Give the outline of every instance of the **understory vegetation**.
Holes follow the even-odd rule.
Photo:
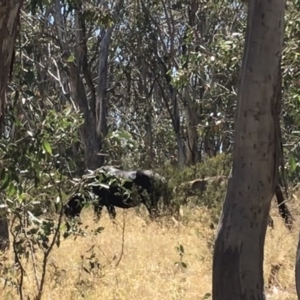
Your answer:
[[[213,245],[232,164],[233,139],[238,80],[243,51],[247,12],[247,5],[242,2],[222,0],[218,1],[137,0],[97,1],[67,0],[41,1],[25,0],[21,10],[10,82],[7,89],[5,112],[0,119],[0,236],[4,237],[7,223],[11,246],[0,254],[0,299],[7,299],[174,299],[211,299],[211,282]],[[300,102],[299,91],[300,73],[299,69],[300,1],[288,0],[287,5],[284,48],[282,60],[282,105],[281,122],[284,156],[282,166],[288,186],[287,204],[295,219],[294,226],[289,232],[280,216],[274,200],[271,215],[275,224],[274,229],[269,228],[265,248],[265,282],[268,299],[296,299],[294,280],[294,267],[299,221]],[[99,222],[94,222],[91,204],[87,203],[79,220],[66,220],[62,207],[78,189],[82,175],[103,165],[119,166],[125,170],[153,170],[166,178],[171,196],[167,212],[161,213],[157,220],[151,222],[143,206],[126,210],[117,209],[116,223],[111,222],[105,209]]]
[[[107,211],[103,212],[99,223],[94,223],[92,208],[87,205],[82,212],[80,221],[67,221],[61,211],[62,205],[68,198],[67,194],[74,190],[77,181],[57,173],[56,169],[41,174],[34,188],[21,192],[27,181],[23,177],[16,184],[12,174],[7,188],[13,205],[9,206],[12,218],[10,223],[12,248],[1,255],[1,279],[4,288],[1,292],[1,299],[33,298],[40,294],[43,298],[78,299],[96,299],[104,297],[108,299],[130,299],[135,296],[141,299],[200,299],[211,299],[211,264],[215,234],[227,184],[219,184],[209,183],[204,191],[197,189],[192,192],[181,184],[195,178],[213,178],[224,175],[228,176],[230,169],[230,158],[223,154],[191,167],[185,168],[180,172],[172,166],[162,169],[172,190],[176,190],[171,202],[171,214],[161,216],[155,221],[151,221],[144,206],[127,210],[117,209],[117,218],[115,224],[109,219]],[[294,270],[295,250],[297,242],[297,225],[291,232],[285,227],[274,200],[271,212],[275,225],[275,229],[268,229],[268,233],[265,251],[265,266],[266,290],[271,299],[296,299],[294,284]],[[290,193],[289,205],[294,216],[298,216],[297,191]],[[45,146],[41,148],[41,155],[50,160],[51,156]],[[15,188],[8,189],[13,183]],[[45,163],[46,169],[50,166]]]
[[[215,230],[210,227],[211,217],[210,210],[204,207],[197,207],[192,210],[183,208],[183,221],[177,221],[163,218],[158,222],[150,222],[144,209],[138,212],[133,209],[126,211],[117,208],[116,225],[113,225],[106,212],[101,219],[100,224],[95,224],[92,218],[92,211],[86,208],[82,215],[82,226],[86,232],[86,237],[70,238],[62,241],[59,248],[54,248],[48,260],[48,265],[43,299],[113,299],[186,299],[190,300],[205,299],[210,299],[211,289],[211,264]],[[275,224],[275,229],[268,229],[265,250],[265,260],[264,265],[265,271],[267,299],[282,300],[292,300],[297,299],[294,283],[294,273],[295,249],[297,244],[298,232],[297,228],[289,232],[278,215],[277,210],[273,205],[272,214]],[[18,293],[13,283],[18,275],[18,271],[14,265],[12,252],[8,252],[5,259],[1,256],[1,280],[6,286],[0,293],[1,299],[18,299]],[[34,269],[30,259],[21,259],[26,273],[23,284],[23,293],[33,299],[37,288],[35,278],[40,275],[42,258],[41,253],[36,253],[36,261]],[[99,225],[104,228],[100,235],[94,235]],[[294,211],[299,212],[299,207],[294,207]]]

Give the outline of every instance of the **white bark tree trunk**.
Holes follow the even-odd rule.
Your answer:
[[[274,194],[278,178],[278,168],[281,152],[279,148],[280,142],[279,138],[280,128],[279,124],[281,79],[280,74],[280,61],[283,43],[285,0],[254,0],[249,2],[248,21],[245,47],[238,93],[238,103],[235,128],[232,176],[229,180],[228,188],[216,238],[213,263],[213,300],[252,299],[264,299],[263,260],[265,237],[271,200]]]

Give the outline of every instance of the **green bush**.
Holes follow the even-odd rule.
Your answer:
[[[161,174],[162,174],[167,178],[170,192],[172,195],[170,205],[170,212],[179,218],[179,211],[181,206],[185,205],[191,208],[205,206],[211,210],[212,222],[216,223],[218,219],[226,191],[227,183],[227,178],[229,174],[231,166],[231,156],[223,154],[220,154],[215,157],[209,158],[205,162],[196,164],[195,166],[187,167],[180,171],[176,168],[172,166],[168,166],[161,170],[156,170]],[[208,180],[205,190],[191,190],[190,186],[185,183],[199,179],[199,180],[218,177],[217,176],[224,177],[221,183]]]

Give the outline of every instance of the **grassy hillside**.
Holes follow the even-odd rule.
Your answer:
[[[184,299],[189,300],[210,299],[211,287],[211,272],[213,240],[215,229],[211,229],[209,225],[210,215],[207,209],[198,208],[192,211],[187,209],[183,209],[183,222],[163,219],[158,223],[149,222],[143,210],[138,213],[133,209],[127,211],[117,210],[117,225],[112,224],[105,209],[100,224],[95,224],[92,219],[92,212],[87,208],[82,215],[83,227],[89,226],[87,230],[101,226],[105,227],[103,232],[96,236],[78,237],[75,241],[72,237],[62,242],[60,247],[55,249],[50,256],[44,295],[43,299],[58,299],[62,300],[79,299],[112,299],[167,300]],[[296,299],[294,280],[294,269],[295,253],[298,236],[298,229],[290,232],[285,228],[274,206],[271,211],[275,222],[275,230],[268,229],[265,252],[265,281],[268,298],[273,300]],[[35,289],[34,270],[27,265],[27,275],[24,282],[25,294],[33,298]],[[0,299],[19,299],[16,293],[10,286],[0,290]],[[7,260],[3,265],[11,265],[11,261]],[[89,260],[89,258],[94,251],[95,257]],[[184,254],[180,250],[180,245],[183,246]],[[37,266],[41,263],[37,256]]]

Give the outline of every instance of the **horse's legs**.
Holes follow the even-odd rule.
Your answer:
[[[157,217],[158,213],[158,207],[156,199],[157,198],[151,195],[150,196],[148,199],[144,199],[147,201],[143,201],[149,213],[150,219],[153,220]]]
[[[97,222],[100,220],[102,210],[103,206],[104,205],[100,204],[100,201],[96,201],[98,202],[94,203],[94,221]]]
[[[107,209],[110,217],[113,221],[116,217],[116,213],[115,208],[113,205],[107,205]]]

